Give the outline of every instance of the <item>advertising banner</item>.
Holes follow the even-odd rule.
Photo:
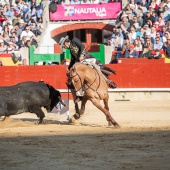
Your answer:
[[[120,2],[116,2],[114,3],[95,4],[89,4],[71,5],[58,5],[57,10],[55,13],[50,13],[50,20],[56,21],[73,20],[89,20],[98,19],[96,20],[103,19],[114,19],[118,16],[117,15],[121,9],[121,4]]]

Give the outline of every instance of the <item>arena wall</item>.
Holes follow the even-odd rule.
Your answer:
[[[117,75],[111,75],[110,77],[118,86],[117,91],[123,88],[125,92],[129,89],[133,88],[137,89],[142,88],[150,89],[148,88],[170,88],[170,63],[164,63],[164,59],[155,60],[141,59],[121,59],[121,63],[119,60],[117,64],[109,64],[108,66],[116,70]],[[38,81],[43,80],[54,86],[57,89],[65,89],[64,95],[62,96],[67,97],[67,87],[65,83],[66,81],[66,72],[67,66],[63,65],[51,66],[10,66],[0,67],[0,86],[7,86],[14,85],[21,82],[28,81]]]

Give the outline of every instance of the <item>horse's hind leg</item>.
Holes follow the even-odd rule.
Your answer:
[[[109,111],[108,100],[109,100],[109,96],[108,93],[105,99],[103,99],[104,107],[105,109]],[[111,121],[108,121],[108,126],[111,126],[112,125]]]
[[[108,93],[105,99],[104,100],[103,98],[104,108],[109,111],[108,100],[109,100],[109,96]]]
[[[114,120],[110,114],[111,113],[107,110],[101,105],[99,100],[95,99],[90,99],[93,104],[104,113],[108,122],[110,122],[115,126],[119,126],[119,124]]]

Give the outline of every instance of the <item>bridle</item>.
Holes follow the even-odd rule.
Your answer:
[[[89,84],[85,82],[84,81],[84,85],[88,86],[87,87],[86,89],[83,85],[83,84],[82,80],[80,76],[77,72],[75,66],[74,66],[73,70],[75,70],[76,74],[74,76],[70,76],[71,79],[77,76],[78,76],[79,79],[81,83],[81,87],[79,89],[75,89],[76,92],[79,92],[81,88],[82,89],[85,91],[88,91],[86,90],[90,89],[97,93],[97,91],[100,86],[100,76],[98,71],[94,69],[93,70],[95,74],[95,78],[91,84]],[[97,79],[97,74],[99,78],[99,83],[96,89],[92,88],[92,86],[95,82]],[[84,89],[82,88],[84,87]]]

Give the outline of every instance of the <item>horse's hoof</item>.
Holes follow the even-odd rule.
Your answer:
[[[71,117],[69,121],[69,123],[74,124],[75,122],[75,118],[73,117]]]
[[[76,119],[79,119],[80,118],[80,114],[76,113],[72,116]]]
[[[119,124],[117,123],[115,123],[114,126],[116,128],[121,128]]]

